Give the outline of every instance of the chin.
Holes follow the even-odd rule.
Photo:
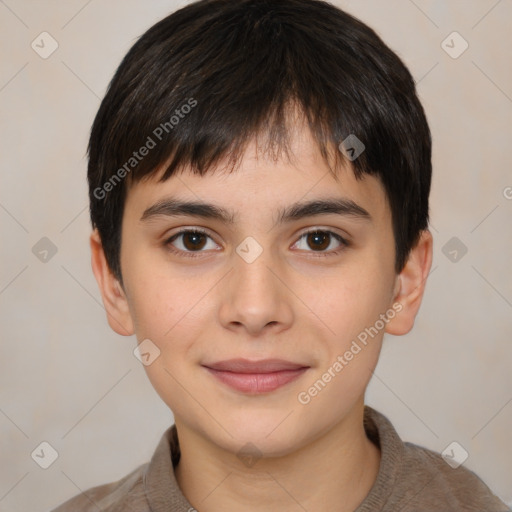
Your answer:
[[[289,418],[285,419],[287,415],[280,412],[264,416],[260,413],[250,417],[246,416],[245,421],[239,421],[235,418],[228,424],[224,424],[225,428],[233,437],[223,430],[217,430],[216,434],[222,436],[214,441],[223,448],[239,456],[244,454],[244,451],[255,451],[256,455],[270,457],[281,457],[289,454],[306,444],[310,437],[314,437],[313,433],[306,431],[306,424],[302,423],[302,430],[296,422],[297,418],[293,419],[294,413],[290,414]],[[311,428],[308,424],[307,429]]]

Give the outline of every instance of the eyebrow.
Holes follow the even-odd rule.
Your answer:
[[[369,212],[350,199],[342,198],[328,198],[295,203],[285,208],[278,210],[278,216],[274,226],[313,216],[334,214],[351,217],[371,222],[372,218]],[[232,225],[236,223],[237,217],[233,212],[216,205],[200,201],[185,201],[169,197],[163,199],[146,209],[139,221],[146,221],[158,216],[166,216],[170,217],[189,216],[220,221],[225,224]]]

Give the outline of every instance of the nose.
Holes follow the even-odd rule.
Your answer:
[[[223,282],[219,318],[222,325],[226,328],[240,333],[244,331],[251,336],[260,336],[269,331],[275,334],[289,328],[293,323],[292,293],[286,285],[286,273],[283,267],[272,260],[270,251],[265,251],[253,261],[249,262],[235,254],[234,261],[234,267]]]

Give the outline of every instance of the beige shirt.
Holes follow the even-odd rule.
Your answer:
[[[509,508],[491,492],[489,488],[472,472],[460,466],[456,470],[448,465],[439,454],[413,444],[402,442],[389,420],[384,416],[366,405],[364,418],[366,434],[381,449],[381,460],[377,478],[369,494],[354,512],[459,512],[463,511],[480,512],[511,512]],[[93,488],[71,499],[52,512],[194,512],[195,510],[182,493],[175,478],[174,467],[179,462],[180,452],[176,429],[174,424],[163,435],[150,462],[141,466],[119,481]]]

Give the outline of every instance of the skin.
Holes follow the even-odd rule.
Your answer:
[[[400,275],[394,272],[395,253],[390,210],[381,182],[371,175],[357,181],[348,167],[337,169],[337,180],[331,175],[308,130],[300,126],[293,135],[290,158],[269,159],[259,151],[256,138],[246,149],[239,169],[230,174],[221,166],[201,178],[187,170],[160,184],[156,178],[134,184],[128,191],[122,227],[121,265],[124,289],[109,271],[97,231],[91,234],[92,265],[112,329],[124,336],[136,335],[139,342],[148,338],[160,349],[160,356],[145,369],[154,388],[174,413],[182,454],[175,472],[179,486],[191,504],[202,512],[246,510],[256,511],[352,511],[362,502],[376,480],[381,452],[366,436],[363,426],[364,393],[378,360],[384,332],[399,336],[411,330],[424,292],[425,283],[432,261],[432,235],[425,230]],[[255,395],[235,391],[214,378],[201,364],[239,357],[254,360],[278,358],[310,366],[299,378],[272,392]],[[159,216],[146,221],[139,220],[147,208],[170,194],[181,199],[207,201],[234,211],[238,221],[232,226],[208,218]],[[354,216],[318,215],[274,226],[278,210],[295,202],[330,197],[349,198],[371,214],[371,222]],[[399,302],[401,310],[307,405],[298,402],[298,393],[308,390],[366,328],[374,325],[380,316]],[[166,245],[169,238],[184,227],[208,230],[198,257],[193,258],[171,253],[169,249],[194,252],[183,236]],[[320,250],[303,233],[314,228],[331,231],[349,240],[350,246],[344,247],[331,236]],[[258,241],[264,252],[249,264],[234,251],[248,235]],[[261,457],[250,468],[236,456],[247,442],[258,448]],[[339,254],[323,257],[318,255],[340,250]]]

